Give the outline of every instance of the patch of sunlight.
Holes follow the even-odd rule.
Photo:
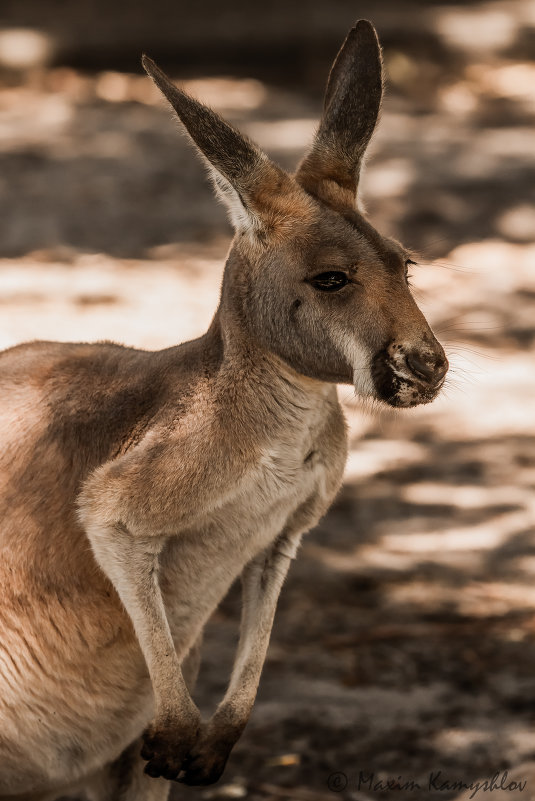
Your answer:
[[[446,606],[465,616],[473,618],[487,618],[494,615],[503,615],[513,611],[529,610],[535,607],[535,590],[531,584],[519,582],[518,577],[513,585],[502,582],[484,582],[471,580],[462,587],[433,581],[413,581],[392,585],[388,591],[389,601],[392,606],[409,605],[424,606],[429,611],[440,609]],[[456,568],[470,579],[476,569],[480,569],[481,565],[474,558],[474,554],[447,566]],[[516,627],[501,631],[499,635],[510,641],[522,641],[530,632]],[[444,559],[426,559],[444,565]],[[411,567],[416,568],[419,563],[414,563]],[[379,561],[376,566],[381,567]]]
[[[468,79],[476,85],[479,91],[484,91],[499,97],[507,97],[516,99],[529,98],[535,98],[535,64],[519,62],[494,67],[487,64],[473,64],[468,67],[466,73]]]
[[[459,604],[464,603],[464,599],[470,585],[461,587],[434,580],[427,581],[417,580],[411,580],[407,582],[393,584],[389,587],[388,594],[389,604],[394,607],[405,606],[413,606],[424,607],[428,613],[442,609],[446,606],[453,610],[459,611]],[[474,561],[469,559],[458,566],[469,574]],[[470,609],[465,604],[463,608],[467,615],[479,616],[477,612]]]
[[[366,194],[372,197],[391,197],[405,194],[413,182],[415,177],[414,169],[408,159],[396,158],[379,163],[374,164],[366,171]]]
[[[458,598],[458,611],[464,615],[484,618],[490,615],[503,615],[509,612],[535,608],[535,589],[532,585],[521,584],[517,579],[514,584],[508,584],[504,582],[478,582],[465,588]],[[514,636],[518,638],[518,630]]]
[[[522,7],[522,16],[524,23],[535,26],[535,0],[523,0]]]
[[[19,70],[25,70],[44,65],[51,59],[53,47],[50,37],[37,30],[29,28],[7,28],[0,31],[0,66],[10,69]]]
[[[307,557],[315,560],[338,572],[345,573],[362,573],[369,569],[389,570],[403,572],[416,568],[417,561],[414,557],[404,554],[397,554],[383,551],[373,546],[363,546],[354,553],[343,553],[305,541],[303,549]]]
[[[535,240],[535,208],[527,204],[522,204],[506,210],[498,219],[496,223],[497,229],[504,235],[512,239],[521,240],[528,242]]]
[[[535,354],[515,354],[508,352],[504,357],[488,364],[483,372],[474,378],[469,375],[464,384],[461,378],[453,377],[459,384],[446,389],[430,408],[415,410],[419,418],[434,418],[436,430],[454,432],[454,438],[472,440],[487,436],[510,434],[522,435],[533,430],[533,410],[535,406]]]
[[[98,74],[94,80],[90,79],[87,83],[84,78],[74,71],[64,69],[51,71],[51,80],[58,90],[67,92],[79,100],[89,99],[92,94],[101,99],[111,103],[136,102],[149,105],[162,106],[163,102],[161,94],[152,81],[148,77],[127,73],[112,71],[106,71]]]
[[[432,739],[434,746],[439,749],[442,754],[455,756],[462,749],[468,749],[487,744],[492,741],[495,734],[487,729],[461,729],[454,728],[443,730],[437,733]]]
[[[305,144],[311,140],[318,121],[314,119],[292,119],[279,121],[250,122],[242,124],[242,129],[265,149],[282,150],[289,150],[302,149]]]
[[[376,426],[378,417],[377,412],[369,408],[366,404],[364,400],[356,396],[354,389],[346,385],[338,385],[338,397],[344,409],[344,413],[351,432],[351,437],[361,441],[366,434]]]
[[[104,254],[84,254],[74,257],[73,264],[41,263],[30,259],[0,260],[0,348],[35,339],[70,341],[94,341],[106,339],[148,349],[167,347],[200,335],[207,329],[216,307],[219,295],[220,261],[192,257],[183,259],[179,270],[173,262],[149,262],[114,259]]]
[[[63,128],[72,120],[72,109],[66,101],[61,97],[52,95],[45,99],[40,108],[40,113],[36,123],[44,126],[49,129],[54,129]]]
[[[518,32],[520,23],[513,9],[509,10],[494,8],[489,4],[483,4],[478,8],[469,8],[463,9],[458,7],[451,9],[445,6],[439,7],[429,12],[433,19],[436,29],[445,40],[448,45],[472,52],[476,50],[484,51],[504,49],[512,45]]]
[[[497,515],[493,518],[476,525],[458,527],[453,526],[447,530],[434,530],[430,528],[425,534],[413,533],[404,536],[387,534],[381,537],[379,545],[388,550],[404,553],[425,554],[443,554],[449,551],[461,552],[479,550],[489,550],[503,545],[509,538],[512,532],[532,527],[535,522],[535,515],[532,507],[525,510]]]
[[[371,141],[369,152],[372,156],[371,168],[373,161],[373,154],[375,151],[380,152],[387,152],[391,149],[393,144],[398,143],[404,144],[407,140],[411,140],[421,142],[422,130],[421,122],[417,117],[387,108],[381,113],[381,123],[377,128]],[[451,125],[450,127],[450,139],[451,137]]]
[[[478,130],[477,137],[473,137],[471,143],[465,140],[462,146],[457,148],[450,160],[450,168],[456,174],[461,175],[466,179],[483,178],[488,179],[489,174],[494,172],[501,174],[506,165],[515,165],[524,170],[526,163],[531,163],[533,156],[533,132],[530,126],[526,125],[513,128]]]
[[[130,99],[130,83],[129,76],[125,74],[117,72],[104,72],[99,75],[95,82],[95,92],[96,96],[109,102],[123,102]]]
[[[523,727],[515,724],[515,728],[507,732],[512,747],[517,756],[532,755],[535,750],[535,732],[532,725]]]
[[[177,85],[217,111],[249,111],[260,107],[266,101],[267,91],[262,82],[252,79],[244,79],[225,77],[209,77],[189,80],[176,80]],[[151,105],[163,105],[161,94],[150,79],[142,76],[113,71],[104,71],[97,76],[94,86],[95,95],[101,99],[111,103],[118,103],[134,101]]]
[[[486,487],[474,485],[452,485],[436,482],[422,482],[401,487],[401,497],[411,503],[420,504],[444,504],[451,505],[464,509],[476,509],[491,505],[506,504],[513,504],[522,505],[526,498],[526,490],[514,485],[495,487]]]
[[[460,116],[466,115],[472,113],[478,107],[478,99],[467,82],[460,82],[443,88],[439,93],[439,99],[442,106],[449,113]]]
[[[212,77],[185,81],[180,84],[186,91],[215,109],[222,110],[251,110],[259,108],[265,102],[267,95],[267,90],[260,81],[253,79],[239,79],[227,77]]]
[[[488,157],[496,159],[522,160],[523,165],[527,158],[530,162],[533,157],[533,132],[530,126],[519,126],[515,128],[511,127],[478,131],[478,134],[468,152],[476,153],[480,151],[485,153]]]
[[[478,583],[469,589],[469,594],[485,603],[492,601],[500,601],[507,604],[507,608],[523,608],[535,605],[535,587],[531,584],[521,583],[517,578],[513,585],[505,582],[484,582]]]
[[[0,122],[0,150],[41,142],[47,138],[56,137],[66,129],[73,117],[73,110],[72,105],[64,96],[52,94],[39,94],[30,90],[22,89],[17,91],[19,95],[19,102],[15,104],[6,103],[6,93],[2,92]]]
[[[357,447],[350,451],[346,465],[345,481],[359,480],[367,476],[373,475],[379,471],[393,468],[403,464],[425,460],[427,452],[424,446],[416,443],[400,440],[377,439],[359,442]]]
[[[479,285],[485,289],[490,276],[493,292],[513,289],[519,285],[535,287],[535,272],[533,268],[535,261],[535,245],[525,245],[505,242],[498,239],[494,239],[467,243],[455,248],[447,257],[448,262],[459,265],[465,265],[475,273],[479,273]]]

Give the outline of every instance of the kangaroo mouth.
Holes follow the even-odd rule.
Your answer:
[[[408,408],[432,402],[437,396],[444,383],[444,377],[437,383],[421,380],[414,376],[394,362],[387,350],[383,349],[374,356],[371,366],[371,374],[374,388],[377,398],[393,408]]]

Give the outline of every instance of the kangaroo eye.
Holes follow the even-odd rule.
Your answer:
[[[313,278],[311,280],[312,285],[318,290],[326,292],[334,292],[339,290],[348,284],[349,280],[345,273],[337,271],[329,271],[317,275]]]

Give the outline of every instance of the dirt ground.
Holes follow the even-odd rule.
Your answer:
[[[172,799],[227,798],[366,801],[372,799],[535,798],[535,152],[535,62],[527,57],[535,23],[535,5],[515,3],[445,4],[435,17],[436,48],[391,37],[384,53],[390,85],[361,190],[371,218],[380,231],[396,236],[419,254],[412,281],[416,297],[448,351],[452,366],[446,390],[432,406],[401,413],[367,408],[347,386],[339,389],[351,427],[351,448],[344,487],[328,515],[307,538],[283,591],[254,714],[217,787],[197,790],[174,787]],[[140,73],[84,71],[58,66],[31,70],[20,79],[4,73],[0,99],[0,348],[29,339],[92,340],[110,339],[148,348],[170,345],[203,332],[215,308],[230,230],[192,153],[160,99]],[[251,135],[283,166],[295,165],[314,129],[320,107],[320,86],[305,81],[301,88],[282,83],[279,69],[258,78],[228,73],[189,75],[185,86]],[[215,706],[225,687],[236,642],[240,603],[236,587],[209,624],[197,697],[206,713]],[[462,785],[497,774],[504,791],[483,785],[461,793]]]

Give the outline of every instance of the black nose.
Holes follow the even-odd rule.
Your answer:
[[[446,357],[442,354],[439,356],[424,354],[416,352],[407,354],[406,359],[407,365],[413,374],[418,378],[433,386],[438,385],[447,372],[449,366]]]

